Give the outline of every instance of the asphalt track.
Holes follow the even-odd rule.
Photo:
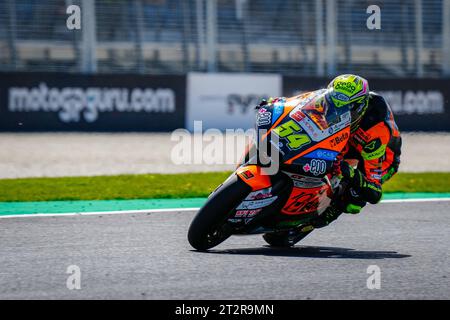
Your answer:
[[[329,227],[317,230],[292,249],[274,249],[266,247],[261,236],[232,237],[209,253],[193,252],[186,239],[186,232],[194,212],[139,213],[132,214],[15,218],[1,219],[0,226],[0,299],[394,299],[450,299],[450,294],[450,201],[408,203],[384,203],[366,208],[359,216],[344,215]],[[69,290],[66,286],[68,265],[78,265],[81,271],[81,290]],[[381,269],[381,289],[367,289],[367,267],[375,264]]]

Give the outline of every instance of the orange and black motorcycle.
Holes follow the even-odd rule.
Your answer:
[[[256,118],[256,140],[248,149],[242,163],[230,177],[212,192],[204,206],[197,213],[190,226],[188,233],[188,241],[196,250],[207,250],[219,244],[232,235],[263,234],[266,242],[273,246],[292,246],[312,231],[311,221],[321,215],[332,202],[338,200],[344,186],[339,177],[339,166],[342,159],[342,152],[349,139],[352,114],[348,107],[330,107],[326,100],[325,89],[290,98],[276,98],[262,103],[257,107]]]

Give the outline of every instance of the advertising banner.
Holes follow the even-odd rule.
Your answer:
[[[230,129],[245,129],[253,128],[255,120],[255,113],[254,109],[261,99],[273,96],[280,96],[282,92],[282,79],[280,75],[257,74],[238,74],[214,73],[210,74],[198,73],[189,73],[187,80],[187,109],[186,128],[190,130],[194,130],[194,121],[202,121],[202,129],[216,128],[221,130]]]
[[[401,131],[450,131],[450,80],[430,79],[369,79],[370,89],[384,96],[390,105],[394,113],[396,121]],[[289,77],[283,77],[283,95],[288,96],[292,96],[302,92],[313,90],[326,87],[328,83],[331,79],[319,78]]]
[[[186,83],[186,76],[153,76],[131,75],[92,75],[53,73],[0,73],[0,131],[170,131],[184,126],[185,115]]]

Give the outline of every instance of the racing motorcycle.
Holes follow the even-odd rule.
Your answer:
[[[339,177],[339,166],[342,159],[341,152],[349,140],[352,114],[348,107],[332,107],[326,104],[325,89],[291,98],[277,98],[262,102],[256,109],[256,139],[247,149],[243,161],[231,175],[211,193],[203,207],[199,210],[191,223],[188,233],[188,242],[196,249],[202,251],[215,247],[232,235],[262,234],[265,241],[272,246],[292,246],[314,230],[310,222],[319,217],[334,201],[339,201],[346,184]]]

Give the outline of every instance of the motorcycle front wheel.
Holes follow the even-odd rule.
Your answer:
[[[252,189],[235,174],[234,174],[214,191],[205,204],[196,215],[191,223],[188,232],[188,241],[192,247],[200,251],[204,251],[216,246],[228,238],[232,233],[232,228],[228,225],[227,221],[231,212],[246,198]]]

